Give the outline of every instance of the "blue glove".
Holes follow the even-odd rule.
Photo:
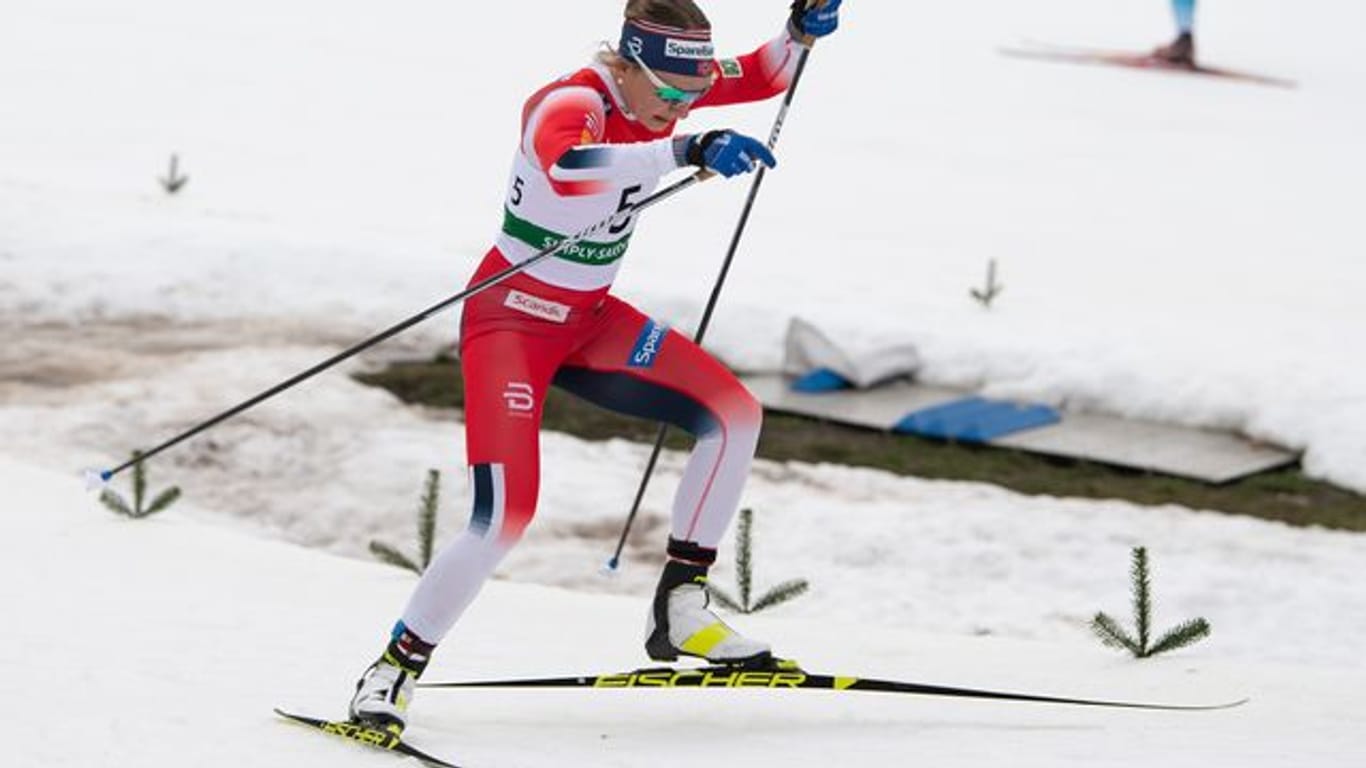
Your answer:
[[[765,144],[754,138],[729,130],[719,130],[696,135],[689,140],[686,156],[689,163],[720,173],[727,178],[754,171],[758,163],[762,162],[770,168],[776,167],[776,159]]]
[[[827,0],[823,6],[807,9],[807,0],[794,0],[791,7],[792,13],[790,19],[791,26],[794,32],[814,38],[819,38],[833,33],[838,27],[839,20],[838,13],[842,0]]]

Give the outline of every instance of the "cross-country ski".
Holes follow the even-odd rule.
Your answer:
[[[793,665],[776,669],[749,669],[731,666],[691,668],[656,667],[613,673],[573,676],[420,683],[418,687],[444,689],[519,688],[662,689],[698,689],[714,691],[741,689],[765,689],[775,691],[812,690],[871,692],[1081,706],[1174,711],[1206,711],[1233,708],[1246,703],[1247,699],[1201,704],[1178,704],[1091,699],[980,689],[853,676],[809,673]]]
[[[1172,62],[1152,53],[1063,46],[1040,43],[1023,43],[1018,45],[1001,47],[999,51],[1007,57],[1076,64],[1109,66],[1142,70],[1148,70],[1179,75],[1192,75],[1294,90],[1297,86],[1296,81],[1267,75],[1192,62],[1186,63]]]
[[[286,720],[309,727],[328,735],[357,744],[414,758],[434,768],[460,768],[460,766],[435,757],[415,747],[403,740],[402,736],[392,730],[380,729],[349,721],[334,721],[302,715],[276,708],[275,713]]]

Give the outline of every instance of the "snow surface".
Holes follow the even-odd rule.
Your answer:
[[[371,538],[411,548],[413,511],[426,467],[446,471],[442,535],[463,523],[468,501],[459,415],[407,408],[344,374],[451,343],[456,318],[450,313],[166,454],[151,465],[152,486],[181,485],[187,500],[151,521],[120,522],[78,491],[77,468],[112,465],[459,289],[494,234],[522,99],[546,80],[583,62],[615,26],[620,0],[479,5],[426,2],[7,0],[0,40],[0,454],[11,528],[0,553],[6,691],[23,765],[365,761],[370,757],[263,725],[281,702],[335,713],[405,599],[412,577],[363,561]],[[1366,67],[1358,53],[1366,6],[1354,0],[1204,0],[1201,51],[1213,63],[1299,79],[1294,92],[1156,74],[1011,61],[993,49],[1025,38],[1137,49],[1171,35],[1162,0],[982,0],[956,3],[848,3],[843,30],[815,51],[710,334],[710,346],[741,369],[776,369],[788,320],[799,315],[854,346],[914,342],[929,380],[1112,413],[1228,428],[1304,450],[1308,472],[1366,491],[1366,363],[1355,352],[1364,322],[1360,184],[1366,176]],[[807,577],[811,593],[742,625],[815,668],[1002,688],[1182,700],[1254,697],[1233,713],[1170,716],[920,700],[740,695],[700,699],[526,694],[422,697],[414,736],[474,765],[685,764],[710,763],[808,765],[835,753],[861,764],[977,764],[1006,753],[1026,763],[1358,765],[1366,752],[1360,729],[1366,538],[1175,508],[1021,496],[986,485],[915,480],[837,466],[759,463],[744,502],[756,510],[757,587]],[[682,456],[664,456],[618,579],[600,576],[646,459],[641,446],[547,434],[539,520],[438,656],[435,675],[524,674],[625,667],[641,662],[638,633]],[[620,293],[681,327],[696,323],[747,186],[713,181],[650,212],[619,282]],[[1097,609],[1127,618],[1129,547],[1151,550],[1159,627],[1205,615],[1214,636],[1170,658],[1136,664],[1100,647],[1084,628]],[[740,51],[777,30],[785,3],[708,3],[722,50]],[[731,125],[766,136],[776,103],[695,115],[687,129]],[[989,313],[968,299],[996,258],[1006,291]],[[173,199],[155,185],[174,151],[190,183]],[[262,532],[330,552],[306,552],[264,538]],[[85,720],[80,742],[55,712]],[[733,583],[726,553],[715,579]]]
[[[1212,644],[1139,664],[1092,646],[910,632],[839,619],[759,617],[745,621],[755,631],[778,637],[813,669],[1007,690],[1193,704],[1253,698],[1239,709],[1211,712],[1143,712],[867,694],[687,691],[471,692],[419,691],[408,735],[415,743],[470,766],[824,766],[834,758],[858,766],[977,766],[1008,759],[1011,765],[1358,765],[1361,757],[1360,710],[1366,675],[1358,666],[1326,669],[1231,661]],[[0,459],[0,481],[14,510],[0,548],[0,601],[9,617],[0,668],[8,694],[3,712],[12,738],[5,762],[25,766],[129,765],[148,766],[373,766],[384,758],[272,721],[275,705],[336,717],[344,707],[351,679],[375,651],[373,631],[410,590],[413,576],[392,568],[338,557],[196,523],[175,512],[139,521],[91,513],[88,501],[68,477]],[[494,581],[455,633],[460,651],[437,657],[428,679],[468,679],[617,670],[637,653],[642,600]]]
[[[1278,0],[1211,0],[1201,5],[1201,49],[1211,62],[1293,77],[1303,84],[1294,92],[1191,78],[1010,60],[993,49],[1023,38],[1137,48],[1170,35],[1163,0],[985,1],[941,4],[857,3],[846,11],[845,29],[816,52],[778,149],[782,165],[767,184],[711,333],[714,348],[740,368],[775,368],[788,319],[799,314],[855,345],[910,340],[924,351],[927,379],[1108,412],[1235,429],[1306,451],[1306,468],[1319,476],[1366,491],[1366,362],[1350,351],[1363,329],[1366,239],[1357,216],[1366,163],[1366,102],[1360,98],[1366,63],[1355,53],[1366,11],[1356,0],[1312,0],[1289,6]],[[522,99],[544,81],[581,63],[613,29],[620,1],[481,6],[475,35],[461,5],[413,1],[398,11],[358,2],[9,0],[0,40],[0,306],[6,317],[69,323],[147,314],[184,320],[281,316],[354,338],[408,315],[461,286],[494,234]],[[697,319],[747,185],[712,183],[650,213],[619,284],[620,293],[684,326]],[[777,30],[782,3],[712,3],[720,48],[739,51]],[[725,123],[767,136],[774,103],[696,114],[696,129]],[[967,298],[994,258],[1007,291],[989,313]],[[153,182],[175,151],[191,181],[178,198],[166,199]],[[451,336],[450,316],[423,330],[433,337]]]

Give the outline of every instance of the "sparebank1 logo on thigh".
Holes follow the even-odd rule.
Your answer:
[[[639,368],[647,368],[652,367],[661,350],[665,338],[669,329],[667,325],[648,319],[633,347],[627,362],[628,367]]]

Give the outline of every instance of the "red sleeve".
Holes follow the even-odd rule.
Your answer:
[[[786,32],[751,53],[732,59],[724,59],[714,62],[718,76],[713,88],[694,106],[698,108],[764,100],[785,92],[791,81],[796,69],[800,48]]]
[[[523,146],[525,152],[541,170],[548,171],[572,147],[601,142],[604,134],[605,112],[600,94],[590,88],[578,86],[545,89],[531,98],[524,109]]]
[[[600,194],[610,189],[615,178],[660,177],[678,168],[671,138],[617,145],[605,143],[606,114],[601,95],[593,89],[579,86],[560,86],[539,92],[528,101],[524,114],[522,153],[544,174],[555,193],[561,196],[580,196]]]

